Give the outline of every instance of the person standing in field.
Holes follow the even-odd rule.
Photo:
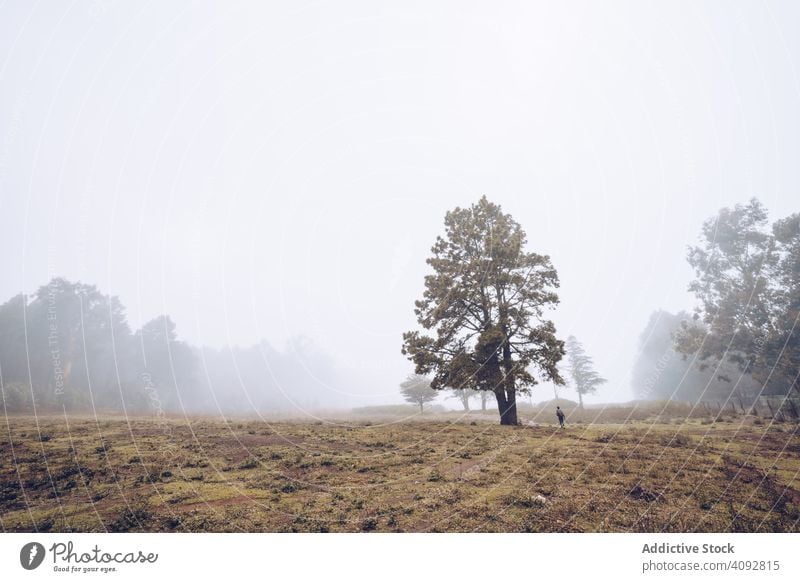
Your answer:
[[[560,425],[560,428],[565,428],[565,416],[563,412],[560,408],[560,406],[557,406],[556,414]]]

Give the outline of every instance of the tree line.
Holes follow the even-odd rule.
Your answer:
[[[176,325],[168,315],[160,315],[133,331],[127,320],[124,306],[117,297],[104,294],[93,285],[55,278],[30,295],[18,294],[0,306],[0,385],[5,412],[25,412],[63,410],[169,413],[287,413],[336,404],[325,385],[339,381],[333,362],[306,340],[294,338],[282,352],[263,341],[253,346],[218,349],[194,346],[178,339]]]

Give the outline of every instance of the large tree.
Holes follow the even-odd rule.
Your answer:
[[[605,378],[601,377],[594,368],[593,360],[586,352],[583,346],[575,336],[569,336],[566,343],[567,363],[568,372],[573,385],[579,397],[579,407],[583,410],[583,396],[589,394],[595,393],[598,387],[608,381]]]
[[[720,210],[717,216],[703,223],[700,245],[689,248],[688,260],[696,275],[689,288],[699,299],[693,322],[686,323],[676,335],[676,347],[682,353],[695,356],[705,365],[719,367],[726,361],[735,364],[740,371],[755,378],[763,388],[764,393],[785,393],[798,389],[798,371],[800,364],[800,324],[798,310],[800,306],[800,215],[796,214],[778,221],[768,228],[767,211],[758,200],[752,199],[748,204]]]
[[[776,387],[783,393],[793,390],[800,391],[800,212],[775,222],[772,226],[772,235],[775,241],[775,254],[773,276],[775,289],[772,312],[778,316],[772,318],[772,332],[766,339],[763,351],[768,354],[768,358],[762,358],[759,364],[773,364],[775,369],[769,373],[775,380]],[[763,376],[763,371],[759,370],[759,374]]]
[[[525,251],[526,235],[519,223],[484,197],[469,208],[456,208],[445,215],[445,235],[436,239],[428,262],[434,272],[426,277],[423,298],[415,303],[418,323],[432,336],[420,331],[405,332],[402,352],[414,362],[418,374],[433,374],[431,385],[434,389],[458,388],[491,391],[496,395],[501,425],[518,424],[516,405],[517,391],[526,393],[538,382],[536,376],[562,383],[557,366],[564,352],[563,342],[556,337],[554,324],[544,316],[545,311],[554,307],[559,301],[554,289],[558,287],[558,278],[548,256]]]
[[[421,413],[424,411],[424,404],[434,401],[437,397],[437,393],[432,389],[430,381],[424,376],[416,374],[411,374],[400,385],[402,395],[407,402],[418,405]]]
[[[123,306],[116,297],[105,295],[92,285],[55,278],[38,289],[25,309],[25,335],[27,342],[27,360],[30,364],[30,377],[23,379],[33,386],[36,406],[85,408],[91,404],[99,408],[116,406],[119,400],[122,366],[115,361],[124,353],[130,333]]]

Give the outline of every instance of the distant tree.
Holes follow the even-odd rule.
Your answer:
[[[117,407],[119,402],[117,357],[122,355],[127,341],[130,337],[130,331],[122,305],[116,297],[104,295],[93,285],[70,281],[63,278],[54,278],[35,292],[26,308],[27,341],[35,405],[46,408],[63,406],[75,408],[84,408],[92,404],[98,407]]]
[[[800,306],[800,214],[795,214],[774,223],[770,232],[767,211],[758,200],[753,199],[747,204],[721,209],[717,216],[703,223],[700,245],[689,248],[688,261],[695,271],[696,279],[688,286],[699,302],[692,322],[686,322],[675,336],[676,348],[682,353],[696,357],[703,366],[718,366],[725,362],[734,363],[741,372],[753,376],[763,387],[765,393],[785,393],[800,389],[797,371],[800,365],[800,330],[797,325]]]
[[[337,383],[338,374],[328,357],[306,340],[294,337],[283,351],[274,350],[265,342],[245,348],[225,348],[220,350],[194,348],[179,339],[176,326],[169,316],[158,316],[132,334],[120,299],[101,293],[95,286],[55,277],[31,295],[19,294],[0,305],[0,408],[10,412],[59,411],[63,409],[136,412],[237,413],[252,411],[283,412],[336,403],[332,394],[325,402],[320,402],[321,387]]]
[[[765,357],[755,359],[754,371],[762,381],[766,378],[774,377],[774,386],[779,393],[787,393],[792,390],[800,391],[800,301],[800,213],[795,213],[772,224],[772,236],[775,242],[775,253],[772,274],[774,290],[769,333],[765,334],[763,350]]]
[[[583,396],[589,394],[594,394],[599,386],[608,382],[594,370],[592,358],[586,354],[584,347],[574,336],[569,336],[566,343],[567,365],[568,373],[575,389],[579,397],[579,407],[583,410]]]
[[[452,389],[450,390],[452,397],[458,399],[461,403],[464,411],[470,411],[470,400],[478,395],[480,393],[478,391],[470,389]]]
[[[27,298],[20,293],[0,306],[0,371],[5,384],[16,382],[28,384],[28,347],[26,343],[25,313],[28,303]],[[16,397],[15,402],[20,401]]]
[[[79,409],[141,409],[145,403],[140,384],[136,382],[137,370],[131,331],[126,319],[124,308],[118,298],[101,293],[95,286],[60,278],[54,278],[28,296],[20,294],[0,306],[0,374],[13,404],[26,410]]]
[[[402,352],[414,362],[418,374],[433,374],[431,387],[438,390],[453,387],[494,392],[502,425],[518,424],[516,404],[517,392],[527,393],[537,382],[533,367],[542,378],[563,382],[556,367],[563,354],[563,342],[556,338],[554,323],[544,318],[544,311],[557,305],[558,276],[548,256],[525,252],[526,236],[520,225],[484,196],[468,209],[457,208],[447,213],[445,219],[446,236],[437,238],[428,262],[435,272],[426,276],[424,298],[416,302],[415,312],[420,326],[435,333],[433,337],[416,331],[405,332]]]
[[[632,388],[638,398],[653,400],[676,400],[690,402],[726,399],[735,388],[739,396],[748,396],[754,392],[755,383],[751,377],[742,374],[733,364],[723,362],[716,366],[696,366],[694,356],[687,356],[675,350],[674,337],[685,324],[697,325],[689,314],[682,311],[675,314],[662,310],[653,312],[639,338],[638,354],[632,370]]]
[[[142,327],[134,336],[139,348],[138,354],[143,383],[156,390],[157,399],[151,395],[149,399],[151,405],[162,406],[166,409],[179,410],[185,409],[182,396],[190,393],[196,383],[196,356],[187,344],[177,339],[176,325],[169,316],[161,315],[146,323]]]
[[[4,407],[4,413],[17,412],[31,412],[31,390],[27,385],[17,382],[4,382],[0,387],[2,391],[0,402]],[[0,368],[0,373],[3,371]]]
[[[416,374],[410,374],[407,379],[400,384],[401,392],[406,401],[418,405],[422,414],[425,403],[433,401],[437,398],[437,393],[431,388],[431,384],[429,380],[423,376]]]

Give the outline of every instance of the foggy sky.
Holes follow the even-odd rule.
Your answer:
[[[448,209],[473,203],[484,193],[523,225],[532,251],[550,254],[561,279],[561,304],[553,316],[561,338],[576,334],[610,383],[588,402],[630,400],[629,377],[639,335],[654,309],[692,309],[685,247],[696,241],[702,222],[722,207],[759,196],[775,219],[798,210],[800,175],[800,40],[795,33],[800,4],[788,2],[465,3],[409,2],[247,3],[27,2],[21,0],[0,6],[0,300],[34,289],[56,275],[86,281],[122,298],[134,327],[162,312],[173,316],[181,338],[201,346],[248,345],[262,338],[279,347],[298,334],[311,339],[357,382],[330,388],[366,404],[398,401],[397,385],[412,368],[400,353],[401,333],[414,327],[413,301],[421,296],[427,256]],[[535,397],[548,398],[553,392],[546,384]]]

